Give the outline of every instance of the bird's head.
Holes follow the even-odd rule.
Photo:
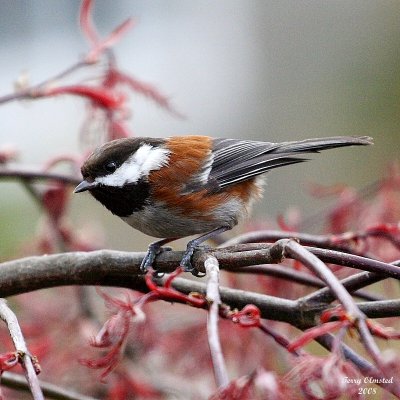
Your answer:
[[[126,216],[141,208],[149,195],[148,178],[150,172],[161,168],[168,163],[169,151],[165,148],[163,139],[139,138],[124,138],[109,142],[96,149],[87,159],[82,166],[81,171],[83,179],[73,192],[77,193],[88,191],[99,201],[115,214],[119,216]]]

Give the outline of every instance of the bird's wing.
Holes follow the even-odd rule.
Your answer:
[[[371,137],[363,137],[335,137],[315,139],[310,139],[299,141],[276,143],[229,139],[214,139],[213,144],[213,160],[208,180],[211,187],[218,190],[233,184],[245,181],[270,170],[270,169],[306,161],[308,159],[301,156],[307,153],[316,153],[322,150],[339,147],[355,145],[367,145],[372,143]]]

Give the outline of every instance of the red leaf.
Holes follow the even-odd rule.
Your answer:
[[[19,363],[19,356],[17,352],[8,352],[6,353],[0,354],[0,374],[3,372],[8,370],[12,368]]]
[[[347,321],[332,321],[316,327],[311,328],[305,331],[298,339],[293,342],[287,347],[288,351],[292,352],[304,346],[313,340],[317,337],[336,330],[347,325],[348,327],[351,323]]]
[[[99,42],[99,38],[96,30],[93,23],[92,19],[92,15],[93,1],[91,0],[82,0],[79,16],[80,25],[83,32],[86,37],[91,44],[95,45]]]
[[[107,109],[113,110],[121,108],[126,99],[124,95],[120,93],[116,93],[107,89],[103,87],[97,87],[81,85],[73,85],[69,86],[65,86],[56,88],[51,88],[38,95],[44,97],[49,96],[64,95],[66,94],[75,95],[86,98],[92,101],[100,107]]]
[[[244,376],[234,380],[226,387],[220,390],[209,398],[209,400],[254,400],[252,387],[253,385],[253,380],[251,376]]]
[[[129,88],[135,92],[140,94],[152,100],[160,106],[172,113],[180,118],[184,118],[184,116],[173,108],[167,96],[163,95],[154,85],[147,83],[141,81],[133,77],[113,68],[110,68],[104,81],[104,85],[108,87],[112,87],[119,83],[128,85]]]
[[[147,295],[147,297],[143,296],[147,301],[152,300],[156,300],[161,299],[167,301],[175,301],[186,304],[189,304],[195,307],[201,308],[205,308],[207,306],[207,302],[204,296],[196,295],[187,295],[180,292],[172,288],[171,285],[173,279],[182,272],[182,268],[177,268],[175,272],[168,278],[164,286],[158,286],[153,282],[152,278],[153,270],[149,270],[149,271],[145,276],[145,281],[150,291]]]
[[[243,327],[256,327],[260,326],[260,318],[261,314],[259,308],[252,304],[247,304],[242,310],[232,313],[230,317],[233,322],[238,324]]]
[[[134,22],[133,18],[129,18],[122,23],[116,28],[113,31],[106,39],[97,42],[91,51],[86,55],[86,61],[92,63],[96,62],[101,53],[102,53],[107,49],[113,46],[123,35],[123,34],[133,26]]]
[[[57,222],[63,215],[67,206],[69,197],[70,191],[66,189],[66,186],[62,184],[55,184],[46,190],[42,196],[42,203],[46,210],[53,220]]]
[[[80,25],[85,37],[87,38],[92,47],[91,51],[86,55],[85,61],[89,63],[95,63],[103,52],[114,45],[122,36],[126,31],[132,27],[133,23],[133,19],[129,18],[118,26],[104,39],[100,39],[92,19],[93,0],[83,0],[81,6],[79,17]]]

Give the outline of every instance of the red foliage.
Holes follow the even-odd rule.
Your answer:
[[[81,6],[80,15],[79,19],[81,28],[84,34],[88,40],[92,48],[91,51],[87,54],[86,59],[89,63],[94,63],[98,61],[99,57],[103,54],[105,50],[111,48],[133,25],[133,20],[130,18],[125,21],[113,30],[109,36],[102,40],[101,40],[93,23],[92,18],[92,8],[95,1],[89,0],[83,0]]]
[[[248,376],[243,376],[234,380],[226,387],[219,390],[208,399],[211,400],[286,400],[288,399],[295,400],[300,398],[294,389],[291,388],[280,378],[273,373],[259,368],[256,372]]]
[[[103,292],[100,292],[106,302],[108,307],[112,309],[114,313],[105,323],[99,332],[90,342],[91,346],[108,350],[105,355],[98,359],[81,359],[80,362],[90,368],[104,370],[101,375],[101,380],[104,380],[115,368],[122,357],[130,329],[131,322],[142,322],[145,316],[142,310],[142,305],[137,305],[131,294],[127,292],[126,299],[124,300],[112,297]]]
[[[362,380],[362,376],[356,369],[356,368],[335,354],[325,357],[317,357],[309,355],[303,355],[293,359],[294,367],[284,378],[285,382],[292,387],[299,387],[305,399],[310,400],[329,400],[340,399],[343,395],[347,399],[364,399],[363,395],[359,393],[359,386],[353,382]]]
[[[126,86],[134,92],[138,93],[152,100],[157,104],[163,108],[167,110],[176,116],[183,118],[183,115],[176,111],[172,106],[168,98],[164,95],[153,85],[142,81],[132,76],[122,72],[111,65],[106,74],[103,83],[105,87],[113,88],[118,85]]]
[[[304,332],[297,340],[293,342],[288,346],[288,351],[293,352],[309,343],[316,338],[327,333],[332,333],[337,330],[341,328],[350,326],[350,323],[347,321],[333,321],[331,322],[327,322],[322,325],[317,326],[309,329]]]
[[[204,296],[197,293],[186,295],[172,288],[171,286],[173,279],[183,272],[183,268],[178,267],[168,278],[163,286],[159,286],[154,283],[152,279],[152,276],[154,272],[153,270],[149,270],[146,275],[145,278],[146,283],[150,291],[149,295],[143,296],[143,301],[145,302],[158,300],[162,300],[176,302],[187,304],[199,308],[203,308],[207,307],[208,303]]]
[[[51,187],[50,184],[42,195],[42,203],[49,216],[53,219],[55,223],[59,222],[61,217],[64,215],[71,193],[69,189],[63,184],[55,182]]]
[[[385,176],[379,181],[365,188],[359,193],[353,188],[347,187],[342,185],[333,187],[325,187],[314,185],[312,193],[320,197],[333,197],[335,201],[326,221],[326,232],[335,233],[331,238],[333,244],[348,244],[358,252],[364,254],[369,253],[384,261],[391,261],[400,257],[400,228],[398,222],[400,218],[400,164],[394,162],[388,169]]]
[[[307,330],[295,341],[288,346],[288,351],[294,351],[304,346],[316,338],[327,333],[332,333],[341,328],[356,328],[357,324],[345,311],[341,305],[332,309],[328,309],[322,313],[320,319],[322,324]],[[369,329],[372,334],[383,339],[400,339],[400,333],[389,327],[385,327],[378,323],[367,319],[366,322]],[[332,319],[336,319],[333,321],[329,321]]]
[[[231,312],[227,317],[231,319],[233,323],[237,323],[243,327],[260,327],[260,322],[261,314],[259,309],[255,305],[249,304],[242,309],[243,310]]]
[[[86,98],[92,102],[94,106],[97,106],[106,110],[115,111],[113,110],[121,109],[126,99],[122,93],[116,93],[107,89],[106,87],[97,87],[81,85],[75,85],[71,86],[63,86],[55,88],[50,88],[43,92],[42,96],[50,97],[48,96],[66,95],[64,94],[74,95]]]
[[[0,375],[5,371],[12,369],[12,368],[18,364],[20,357],[18,353],[16,352],[9,352],[1,354],[0,355]]]
[[[118,373],[108,392],[107,399],[112,400],[125,400],[141,398],[142,399],[160,399],[165,398],[165,394],[161,391],[148,384],[142,380],[136,379],[126,373]]]

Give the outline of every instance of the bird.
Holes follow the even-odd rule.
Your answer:
[[[349,146],[361,146],[373,144],[373,139],[367,136],[338,136],[276,143],[260,141],[223,138],[197,135],[189,135],[164,138],[138,137],[116,139],[100,146],[86,159],[81,168],[83,179],[75,189],[75,193],[87,191],[110,211],[132,227],[159,240],[151,243],[141,265],[143,273],[151,268],[158,254],[164,250],[163,246],[171,241],[193,235],[201,235],[189,241],[180,264],[183,269],[196,275],[196,269],[192,267],[191,258],[196,248],[208,239],[231,229],[250,213],[253,203],[262,197],[265,174],[276,168],[307,161],[306,155],[328,149]]]

